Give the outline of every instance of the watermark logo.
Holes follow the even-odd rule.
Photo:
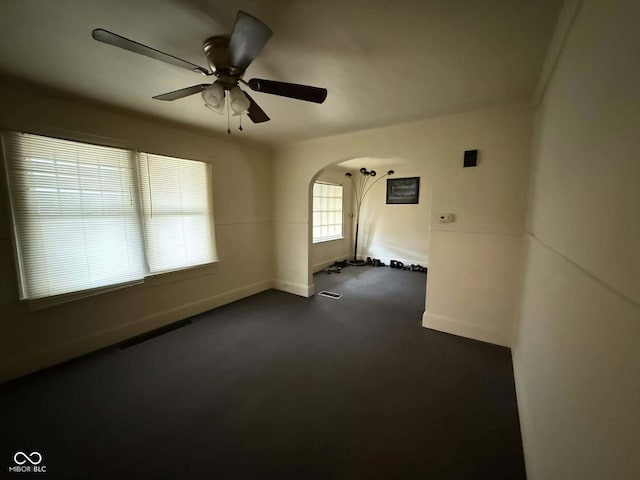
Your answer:
[[[46,473],[46,465],[42,465],[43,457],[39,452],[35,451],[28,454],[22,451],[18,451],[14,454],[13,458],[15,465],[9,467],[9,472],[16,473]]]
[[[42,455],[38,452],[32,452],[28,455],[21,451],[17,451],[14,456],[14,462],[19,465],[22,465],[29,462],[33,465],[39,465],[42,461]]]

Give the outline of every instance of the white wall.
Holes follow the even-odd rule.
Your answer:
[[[166,124],[55,96],[32,87],[23,89],[11,83],[0,83],[0,123],[7,128],[100,143],[114,144],[156,153],[208,161],[213,165],[213,187],[216,237],[220,262],[215,265],[148,278],[143,284],[37,311],[29,311],[26,305],[19,303],[7,198],[4,179],[0,214],[0,381],[48,366],[271,287],[274,272],[272,258],[273,238],[271,208],[271,152],[258,145],[242,145],[207,134],[200,134]]]
[[[582,1],[536,115],[534,143],[534,164],[528,232],[525,243],[526,263],[519,333],[512,351],[528,476],[531,480],[550,479],[640,479],[640,187],[640,94],[640,63],[638,59],[640,4],[635,0],[586,0]]]
[[[416,163],[416,167],[428,175],[433,186],[432,213],[449,212],[457,214],[457,222],[447,225],[432,225],[426,310],[423,319],[424,326],[500,344],[510,344],[516,314],[524,213],[530,160],[531,112],[528,106],[516,105],[496,109],[460,114],[291,144],[278,149],[274,158],[274,215],[276,287],[302,296],[313,294],[313,287],[309,262],[309,183],[317,172],[329,165],[350,159],[363,157],[402,158]],[[472,148],[480,149],[479,167],[462,169],[463,151]]]
[[[351,216],[353,210],[351,206],[353,202],[352,189],[352,183],[344,176],[348,169],[335,166],[324,168],[315,180],[329,183],[338,184],[343,186],[343,238],[324,242],[316,243],[311,242],[309,247],[310,257],[310,261],[312,272],[317,272],[322,270],[333,263],[338,260],[343,260],[353,255],[352,225]],[[313,181],[309,186],[312,195]]]
[[[360,222],[358,253],[359,258],[378,258],[388,265],[391,259],[402,261],[405,265],[418,264],[428,267],[429,238],[431,198],[431,179],[428,172],[416,162],[392,163],[377,171],[378,176],[391,169],[396,172],[391,178],[420,177],[419,204],[386,204],[386,179],[377,182],[369,192],[363,203]],[[354,172],[355,177],[361,174]]]

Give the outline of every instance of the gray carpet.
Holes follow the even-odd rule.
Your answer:
[[[340,274],[316,274],[316,291],[331,290],[345,295],[338,300],[317,296],[307,299],[271,290],[192,318],[194,323],[125,349],[109,349],[0,386],[0,477],[16,478],[28,476],[8,473],[15,451],[41,452],[49,479],[175,479],[210,478],[336,479],[417,478],[444,479],[525,479],[510,350],[421,328],[426,274],[383,268],[349,267]]]

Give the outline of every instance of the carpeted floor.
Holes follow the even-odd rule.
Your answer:
[[[344,295],[338,300],[317,296],[307,299],[271,290],[195,317],[192,324],[125,349],[115,348],[0,386],[0,476],[32,478],[30,474],[8,474],[15,451],[40,452],[48,472],[39,476],[51,479],[150,479],[243,478],[266,479],[521,479],[525,477],[510,350],[421,328],[426,274],[385,268],[349,267],[340,274],[316,274],[316,291],[330,290]]]

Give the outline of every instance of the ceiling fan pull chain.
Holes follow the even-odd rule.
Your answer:
[[[239,130],[241,131],[243,130],[242,125],[242,112],[239,116]]]
[[[230,127],[230,105],[229,96],[228,96],[225,91],[226,105],[227,114],[228,126],[228,134],[231,134]]]

